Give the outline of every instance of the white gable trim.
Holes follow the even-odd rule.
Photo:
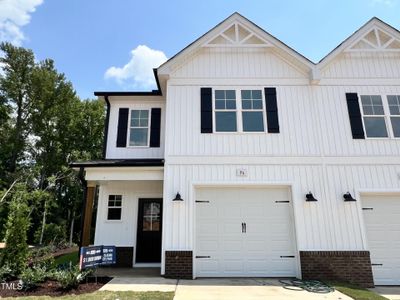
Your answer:
[[[351,49],[355,45],[373,30],[379,30],[390,36],[394,39],[400,41],[400,32],[386,23],[375,17],[374,17],[344,41],[336,48],[323,58],[317,65],[320,70],[321,70],[327,66],[339,55],[344,52],[370,52],[383,51],[394,52],[389,49],[386,49],[387,45],[379,45],[376,47],[371,43],[367,41],[374,49],[356,49]],[[382,48],[385,47],[385,49]]]
[[[200,48],[207,45],[212,40],[235,24],[239,24],[252,33],[256,37],[264,41],[266,46],[276,48],[295,59],[302,66],[310,71],[315,67],[314,63],[309,60],[259,27],[238,13],[234,13],[229,17],[216,26],[170,59],[158,68],[158,74],[162,76],[165,75],[169,75],[174,68],[185,60],[189,56],[196,52]]]

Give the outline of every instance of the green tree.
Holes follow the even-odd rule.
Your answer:
[[[51,58],[36,63],[32,51],[2,42],[0,49],[3,53],[0,63],[4,66],[0,78],[0,194],[4,194],[8,189],[6,200],[10,201],[16,188],[12,186],[16,179],[26,184],[26,188],[34,197],[29,200],[31,223],[28,233],[28,243],[34,242],[35,234],[39,242],[51,240],[48,235],[56,230],[45,230],[56,227],[65,233],[59,236],[78,236],[79,226],[74,226],[81,215],[82,187],[74,172],[69,169],[68,165],[71,161],[96,159],[101,158],[105,114],[104,103],[97,100],[87,100],[81,101],[75,92],[72,85],[63,74],[58,72]],[[0,231],[4,227],[10,207],[0,202]],[[5,233],[0,232],[0,240]]]
[[[29,226],[29,214],[30,210],[28,206],[27,200],[29,196],[29,193],[23,185],[19,185],[18,191],[14,193],[10,204],[8,218],[6,226],[6,230],[5,241],[6,245],[4,251],[3,249],[1,259],[2,265],[8,265],[12,267],[14,271],[18,274],[25,268],[28,255],[27,233]]]
[[[2,146],[0,150],[1,165],[0,170],[3,184],[9,183],[13,179],[5,180],[17,170],[18,165],[24,158],[24,152],[27,146],[27,140],[30,133],[30,119],[32,111],[31,91],[32,87],[32,73],[35,66],[33,51],[29,50],[20,47],[16,47],[9,43],[0,43],[0,50],[5,54],[0,59],[0,63],[2,67],[3,74],[0,78],[0,116],[4,123],[0,123],[0,133],[2,140]]]

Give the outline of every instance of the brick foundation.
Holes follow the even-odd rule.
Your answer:
[[[165,251],[165,278],[184,279],[193,279],[193,255],[192,251]]]
[[[116,264],[111,266],[114,267],[121,267],[132,268],[133,264],[133,252],[134,248],[132,247],[116,247]]]
[[[359,285],[363,287],[373,287],[374,285],[369,251],[300,251],[301,268],[302,272],[302,278],[305,280],[334,280],[347,282]]]

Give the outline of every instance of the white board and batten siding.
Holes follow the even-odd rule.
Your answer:
[[[94,245],[113,245],[123,247],[136,247],[138,204],[138,198],[162,198],[163,188],[163,181],[145,181],[117,181],[101,182],[99,186],[99,191],[97,211],[96,228]],[[107,220],[108,206],[108,199],[109,195],[122,195],[122,201],[121,220]]]
[[[160,96],[147,96],[137,97],[139,96],[132,97],[126,96],[124,97],[109,97],[111,105],[110,114],[106,158],[109,159],[118,159],[125,158],[123,159],[146,158],[164,158],[165,132],[165,99]],[[119,108],[140,109],[148,109],[151,113],[151,108],[161,108],[161,126],[160,147],[155,148],[151,147],[129,147],[129,128],[130,120],[128,120],[127,147],[122,147],[120,148],[116,147],[118,123],[118,118]]]
[[[349,191],[354,197],[359,189],[399,189],[400,155],[399,141],[395,139],[376,139],[354,140],[351,133],[345,94],[352,91],[361,94],[400,94],[400,85],[395,82],[397,73],[392,70],[375,72],[383,74],[378,84],[371,84],[373,80],[363,77],[374,73],[374,69],[389,67],[390,63],[381,63],[382,56],[378,56],[368,66],[370,73],[357,72],[345,73],[342,68],[327,66],[324,72],[331,77],[329,82],[321,78],[321,85],[310,85],[308,75],[268,50],[253,56],[242,50],[222,55],[223,49],[203,50],[171,74],[168,84],[167,125],[168,136],[165,150],[164,199],[172,199],[178,190],[186,201],[178,204],[165,201],[164,218],[171,221],[164,229],[164,250],[192,250],[195,246],[195,187],[203,184],[251,186],[255,184],[262,186],[272,186],[284,183],[291,188],[298,250],[367,250],[367,243],[360,201],[344,203],[343,194]],[[200,87],[224,88],[228,89],[277,87],[280,134],[258,133],[222,133],[200,134]],[[310,190],[319,201],[312,203],[305,201],[305,195]],[[247,177],[239,177],[235,174],[239,168],[247,169]],[[349,77],[358,75],[360,80],[348,80],[354,84],[342,84]],[[285,78],[291,78],[290,84]]]

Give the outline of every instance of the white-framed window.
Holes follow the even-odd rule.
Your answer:
[[[237,119],[236,90],[215,90],[215,99],[214,103],[215,117],[215,132],[237,132]]]
[[[387,97],[389,110],[390,114],[390,120],[392,128],[393,136],[396,138],[400,138],[400,95],[388,95]]]
[[[365,133],[367,138],[400,138],[400,95],[360,95],[361,103],[361,111]]]
[[[108,201],[107,212],[107,220],[121,220],[122,208],[122,195],[109,195]]]
[[[241,96],[242,118],[242,128],[243,132],[264,132],[264,114],[262,94],[262,90],[241,90]]]
[[[214,110],[214,131],[226,133],[235,132],[265,132],[265,113],[262,89],[228,89],[224,90],[220,89],[215,89],[214,92],[213,106]]]
[[[130,112],[130,119],[129,142],[129,146],[136,147],[149,147],[149,140],[150,136],[149,132],[150,122],[150,113],[149,109],[132,109]]]

